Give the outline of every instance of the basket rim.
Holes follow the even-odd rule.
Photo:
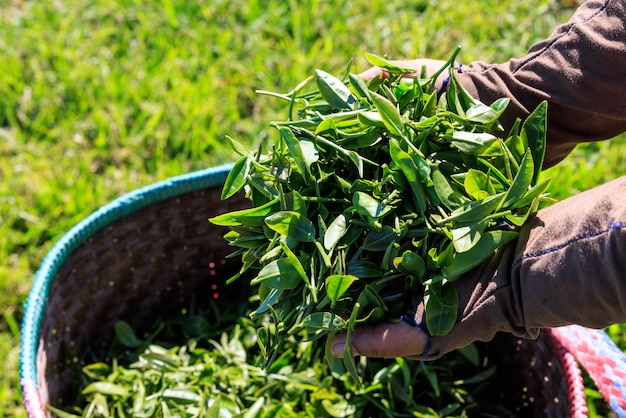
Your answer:
[[[168,178],[126,193],[99,208],[77,223],[58,240],[54,244],[42,260],[38,270],[34,273],[33,283],[24,306],[24,314],[21,326],[19,364],[20,382],[23,400],[29,417],[47,416],[40,397],[37,367],[37,353],[39,346],[39,336],[43,314],[47,305],[49,290],[58,270],[76,249],[104,228],[129,215],[150,205],[186,194],[217,186],[223,185],[234,164],[227,163],[216,166]]]
[[[28,404],[27,393],[33,390],[38,391],[36,359],[39,341],[39,333],[51,283],[60,267],[76,249],[99,231],[116,221],[152,204],[188,193],[222,185],[233,166],[232,162],[168,178],[134,190],[122,195],[96,210],[75,225],[58,240],[44,257],[34,277],[24,308],[24,314],[21,327],[19,365],[20,378],[24,401]],[[29,400],[37,404],[35,399]]]

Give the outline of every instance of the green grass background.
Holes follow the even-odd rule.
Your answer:
[[[569,0],[369,0],[334,2],[318,0],[142,0],[44,0],[32,1],[0,0],[0,305],[2,312],[0,319],[0,418],[25,416],[21,401],[18,367],[20,321],[32,278],[43,256],[60,237],[85,216],[124,193],[165,178],[234,160],[234,154],[224,144],[225,134],[251,144],[271,133],[267,122],[285,115],[275,100],[254,94],[256,89],[287,92],[317,67],[338,75],[352,58],[354,71],[366,70],[365,51],[398,59],[419,56],[446,59],[456,46],[461,44],[460,62],[479,60],[498,62],[523,54],[532,43],[548,36],[557,24],[567,21],[576,5]],[[626,173],[626,143],[622,137],[578,148],[564,163],[548,172],[555,180],[551,191],[560,199]],[[626,350],[626,337],[622,325],[608,329],[615,341]]]

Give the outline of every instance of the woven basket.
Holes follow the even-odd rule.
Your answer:
[[[220,200],[221,187],[231,167],[225,165],[170,179],[132,192],[99,209],[77,225],[58,242],[44,259],[37,273],[26,305],[21,337],[20,370],[24,405],[30,418],[51,417],[44,405],[61,405],[72,387],[71,364],[87,349],[97,347],[112,337],[114,322],[125,319],[137,330],[150,323],[156,314],[179,311],[196,294],[208,294],[218,287],[220,292],[234,291],[218,280],[231,276],[223,271],[232,268],[236,260],[225,258],[233,249],[221,238],[225,231],[208,222],[208,217],[250,205],[243,197]],[[568,336],[555,330],[546,331],[536,340],[521,340],[503,334],[486,346],[517,379],[534,416],[552,417],[586,416],[586,403],[580,370],[572,352],[588,330],[578,328],[579,334]],[[620,362],[622,353],[618,350],[607,354]],[[602,364],[605,358],[590,356],[597,363]],[[611,382],[605,390],[615,392],[615,384]],[[611,405],[619,415],[619,402]],[[603,343],[613,344],[606,338]]]

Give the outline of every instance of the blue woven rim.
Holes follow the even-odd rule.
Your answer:
[[[222,165],[170,178],[128,193],[101,207],[71,229],[56,243],[44,258],[34,277],[34,281],[26,302],[21,331],[20,356],[19,364],[21,381],[33,381],[38,389],[36,359],[39,341],[39,334],[43,313],[47,303],[49,289],[57,271],[75,249],[103,228],[120,219],[140,209],[161,201],[188,193],[222,185],[232,167],[232,163]]]

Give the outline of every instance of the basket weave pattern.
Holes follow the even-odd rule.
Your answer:
[[[231,165],[214,168],[168,180],[126,195],[99,210],[73,229],[53,248],[40,267],[27,302],[22,334],[20,365],[24,403],[30,418],[48,417],[45,404],[62,405],[69,395],[72,383],[71,366],[88,349],[96,349],[112,337],[114,322],[125,319],[138,331],[152,323],[156,315],[179,312],[194,297],[209,297],[216,285],[220,287],[220,292],[237,292],[236,286],[224,286],[223,280],[229,276],[223,269],[237,268],[237,260],[225,257],[234,250],[221,238],[225,231],[208,222],[208,217],[250,205],[243,197],[220,200],[221,187]],[[586,406],[580,371],[576,363],[559,342],[558,336],[542,333],[538,340],[519,340],[503,334],[487,346],[499,358],[501,366],[510,369],[512,381],[519,377],[524,397],[535,415],[549,417],[586,416]]]
[[[537,340],[515,338],[507,334],[498,334],[491,342],[486,344],[486,351],[507,374],[511,381],[505,383],[518,388],[522,393],[523,402],[526,406],[525,412],[528,416],[545,417],[562,417],[581,418],[587,416],[587,407],[581,370],[571,354],[567,352],[557,339],[553,338],[549,331],[539,333]]]
[[[124,319],[139,330],[152,323],[156,315],[179,312],[195,294],[210,295],[208,289],[221,277],[220,270],[227,267],[225,256],[233,250],[225,245],[222,236],[225,231],[209,223],[208,217],[249,205],[243,197],[221,201],[220,196],[221,186],[229,168],[225,167],[205,171],[199,176],[190,176],[162,183],[123,197],[99,211],[67,234],[51,251],[40,267],[27,303],[22,335],[22,346],[20,364],[24,397],[29,416],[42,416],[44,404],[62,405],[72,384],[71,366],[87,348],[96,349],[112,337],[114,322]]]

